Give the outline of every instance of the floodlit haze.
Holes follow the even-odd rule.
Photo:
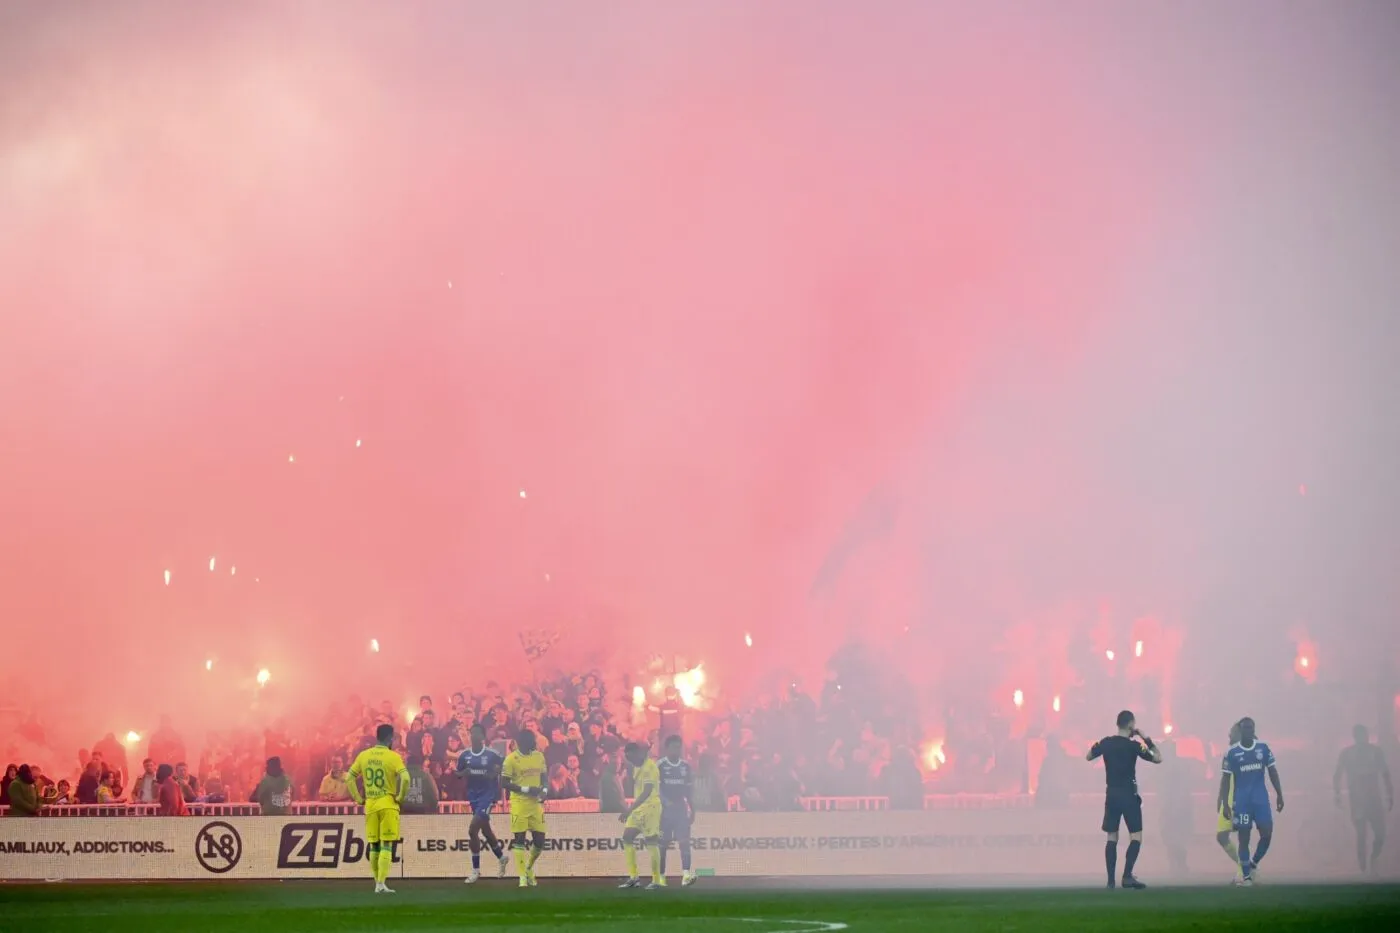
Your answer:
[[[107,731],[149,730],[164,711],[189,731],[243,714],[262,669],[289,708],[348,695],[405,697],[523,671],[519,631],[558,629],[552,660],[635,671],[655,652],[698,661],[734,701],[790,676],[817,684],[835,647],[862,638],[913,679],[933,719],[950,703],[1043,719],[1060,691],[1094,705],[1093,730],[1130,702],[1219,734],[1227,715],[1253,714],[1266,734],[1299,710],[1298,642],[1315,646],[1317,679],[1375,675],[1395,654],[1400,272],[1400,14],[1392,3],[722,3],[23,2],[0,7],[0,602],[2,706],[35,707],[72,748]],[[1340,737],[1358,711],[1353,703],[1322,718]]]

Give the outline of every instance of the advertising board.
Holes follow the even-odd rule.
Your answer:
[[[1102,870],[1103,835],[1098,828],[1099,812],[1080,808],[1070,810],[746,813],[700,814],[693,833],[695,868],[721,877],[800,876],[932,876],[956,884],[960,878],[1017,881],[1094,880]],[[0,819],[0,880],[168,880],[364,878],[369,876],[363,817],[239,817]],[[619,874],[623,862],[617,817],[598,814],[552,814],[547,849],[538,866],[540,877],[610,877]],[[404,816],[402,840],[394,846],[394,878],[461,878],[469,867],[468,818],[461,815]],[[1325,838],[1310,838],[1301,821],[1282,814],[1268,866],[1272,876],[1345,877],[1353,872],[1346,816],[1330,809]],[[1230,866],[1204,824],[1183,839],[1187,872],[1199,877],[1228,878]],[[1161,878],[1181,865],[1169,866],[1166,844],[1149,832],[1140,863],[1142,873]],[[506,833],[505,818],[497,817],[497,833]]]

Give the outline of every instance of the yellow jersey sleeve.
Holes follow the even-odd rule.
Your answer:
[[[512,751],[504,760],[501,774],[503,781],[513,784],[518,784],[517,778],[518,772],[518,753]]]

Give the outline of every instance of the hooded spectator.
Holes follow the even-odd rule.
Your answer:
[[[293,782],[283,769],[280,757],[274,756],[267,760],[265,774],[250,796],[250,801],[260,805],[263,815],[289,815],[293,796]]]
[[[175,770],[170,764],[161,764],[158,769],[156,777],[159,789],[158,793],[160,806],[159,815],[171,817],[178,816],[184,816],[188,814],[182,790],[174,775]]]
[[[425,769],[423,757],[411,756],[407,762],[409,785],[401,809],[404,814],[435,814],[438,810],[438,795],[435,780]]]
[[[2,782],[0,782],[0,805],[8,805],[10,801],[9,793],[12,782],[16,779],[18,772],[18,766],[14,764],[10,764],[6,768]]]
[[[18,817],[37,816],[44,804],[40,798],[30,766],[25,764],[16,768],[16,776],[9,786],[9,815]]]

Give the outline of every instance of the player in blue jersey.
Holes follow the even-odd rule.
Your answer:
[[[500,798],[500,782],[503,758],[486,744],[486,734],[483,725],[477,724],[472,727],[470,734],[471,744],[458,758],[457,771],[465,776],[466,796],[473,814],[469,829],[472,869],[465,881],[470,884],[479,881],[482,840],[484,835],[486,844],[499,862],[498,877],[505,877],[510,861],[503,846],[494,834],[490,822],[490,812]]]
[[[672,735],[665,740],[664,756],[658,763],[662,807],[660,867],[662,882],[664,886],[668,850],[673,841],[678,845],[682,863],[682,886],[694,885],[696,877],[692,870],[691,829],[695,816],[693,800],[694,776],[690,765],[683,758],[683,744],[680,736]]]
[[[1271,842],[1273,826],[1273,809],[1281,813],[1284,808],[1284,799],[1274,756],[1266,743],[1258,740],[1254,721],[1247,717],[1239,721],[1240,740],[1226,751],[1221,767],[1222,775],[1218,801],[1224,814],[1238,831],[1241,878],[1237,883],[1248,886],[1253,883],[1254,870],[1267,852]],[[1251,858],[1250,847],[1251,832],[1256,826],[1260,834],[1259,846]],[[1265,778],[1266,772],[1275,792],[1275,808],[1271,808]],[[1229,800],[1232,777],[1234,785],[1233,800]]]

